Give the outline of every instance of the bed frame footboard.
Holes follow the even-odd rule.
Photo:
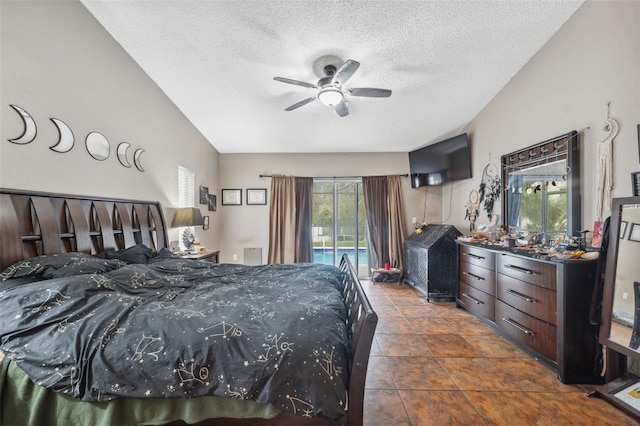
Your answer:
[[[378,316],[373,310],[359,280],[356,271],[345,253],[341,260],[339,268],[343,275],[343,296],[347,312],[347,324],[350,342],[350,365],[348,395],[348,426],[358,426],[363,424],[364,393],[365,389],[366,375],[372,343],[378,320]]]

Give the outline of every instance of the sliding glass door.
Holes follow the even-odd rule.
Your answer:
[[[331,264],[338,265],[343,254],[347,254],[360,276],[368,276],[367,263],[366,220],[362,190],[362,184],[360,179],[314,179],[312,229],[314,252],[314,263]]]

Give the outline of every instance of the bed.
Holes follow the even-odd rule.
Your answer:
[[[308,264],[246,266],[193,261],[180,258],[169,251],[164,217],[160,203],[0,189],[0,389],[0,421],[15,424],[197,424],[361,425],[366,371],[377,318],[346,255],[338,267]]]

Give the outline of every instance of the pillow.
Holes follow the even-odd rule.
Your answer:
[[[102,259],[83,253],[71,252],[48,255],[44,255],[22,260],[17,262],[10,266],[0,273],[0,281],[5,281],[11,278],[33,278],[46,279],[73,275],[99,273],[106,272],[117,268],[123,265],[123,262]]]
[[[123,250],[107,250],[97,255],[97,257],[105,259],[116,259],[128,263],[134,263],[147,264],[150,259],[154,256],[154,251],[150,248],[141,244],[139,244]]]
[[[74,262],[49,273],[45,278],[57,278],[91,274],[102,274],[119,268],[126,265],[126,263],[116,259],[103,259],[92,256],[90,259],[83,260],[78,262]]]
[[[162,261],[162,260],[171,259],[181,259],[181,257],[177,255],[168,249],[166,248],[161,248],[159,251],[154,254],[152,260],[151,258],[151,262]]]

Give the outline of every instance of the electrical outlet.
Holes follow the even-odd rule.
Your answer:
[[[238,260],[238,256],[237,254],[233,254],[232,258],[233,258],[234,261],[237,261]]]
[[[417,219],[416,217],[412,217],[412,224],[413,224],[417,223]]]
[[[628,298],[628,294],[627,292],[623,292],[622,294],[622,298],[625,300],[629,299]]]

